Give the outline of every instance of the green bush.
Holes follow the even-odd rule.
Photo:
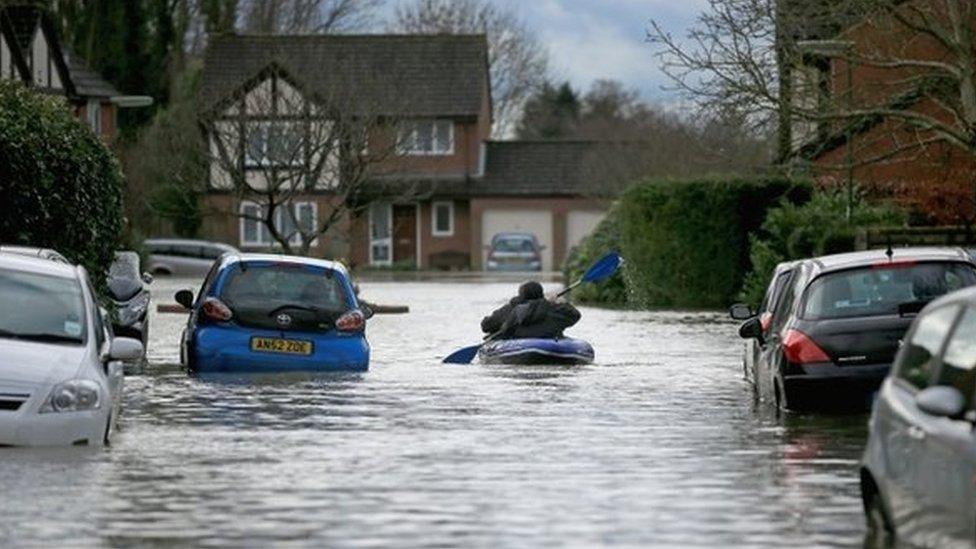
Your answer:
[[[74,262],[84,265],[90,272],[97,285],[101,285],[123,231],[122,195],[123,179],[116,159],[96,136],[71,114],[61,98],[34,93],[19,83],[0,81],[0,242],[54,248]]]
[[[629,264],[625,274],[631,305],[643,308],[659,307],[680,308],[722,308],[735,298],[750,267],[749,234],[758,229],[768,209],[783,200],[802,202],[809,199],[811,188],[808,183],[781,179],[704,179],[684,181],[650,181],[631,187],[620,199],[620,250]]]
[[[569,283],[579,279],[592,264],[609,251],[619,251],[620,242],[619,233],[619,217],[617,208],[613,207],[590,236],[583,240],[579,245],[572,249],[564,265],[563,274]],[[573,292],[572,299],[579,303],[598,304],[608,306],[627,306],[627,290],[623,276],[618,275],[599,283],[582,285]]]
[[[905,213],[888,204],[870,204],[861,193],[856,193],[850,222],[846,219],[847,193],[842,189],[817,191],[810,201],[802,205],[786,202],[770,210],[760,232],[750,237],[751,249],[750,253],[752,268],[744,283],[740,299],[755,307],[761,302],[775,266],[780,262],[815,256],[852,251],[857,230],[864,227],[902,225],[907,221]]]

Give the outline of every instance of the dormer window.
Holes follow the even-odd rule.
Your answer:
[[[399,130],[397,147],[400,154],[407,155],[449,155],[454,153],[454,129],[452,120],[440,120],[426,119],[424,120],[412,120],[402,123]]]
[[[304,165],[305,143],[302,126],[297,123],[278,121],[253,122],[248,125],[248,131],[245,144],[245,159],[247,167],[298,167]]]

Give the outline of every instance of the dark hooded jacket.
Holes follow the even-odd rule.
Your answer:
[[[581,316],[580,312],[569,303],[553,303],[544,297],[541,285],[537,283],[527,283],[520,288],[519,295],[513,298],[509,302],[482,320],[481,325],[482,331],[488,334],[500,333],[495,339],[546,338],[563,337],[563,331],[577,323]]]

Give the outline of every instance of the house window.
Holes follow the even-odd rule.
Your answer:
[[[302,241],[301,234],[311,235],[317,233],[317,204],[313,202],[296,202],[287,206],[280,206],[276,208],[274,221],[276,230],[283,235],[290,236],[289,241],[290,245],[300,245]],[[240,239],[241,245],[247,247],[265,247],[279,245],[271,235],[264,218],[265,206],[250,202],[246,202],[241,204]],[[313,240],[312,246],[317,246],[317,240]]]
[[[454,145],[454,129],[452,120],[416,120],[404,122],[400,128],[398,138],[398,153],[408,155],[448,155],[453,153]]]
[[[370,265],[391,265],[393,260],[392,255],[392,203],[373,203],[369,209],[370,241]]]
[[[245,163],[246,167],[299,166],[304,165],[305,157],[305,142],[302,126],[296,123],[279,121],[254,122],[248,125],[245,146]]]
[[[454,236],[454,203],[447,201],[445,202],[434,202],[432,205],[432,232],[433,236],[442,237]]]
[[[87,123],[96,135],[101,135],[101,105],[99,101],[94,99],[88,101],[86,110],[87,112]]]

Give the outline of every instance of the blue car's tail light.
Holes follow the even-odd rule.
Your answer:
[[[357,310],[352,310],[336,320],[335,325],[338,330],[344,332],[359,332],[365,329],[365,317],[361,311]]]
[[[217,298],[209,297],[203,303],[201,309],[201,313],[204,318],[210,321],[217,322],[227,322],[233,317],[233,313],[229,307]]]

